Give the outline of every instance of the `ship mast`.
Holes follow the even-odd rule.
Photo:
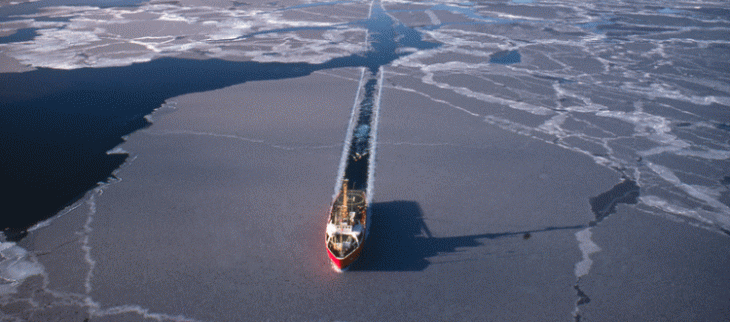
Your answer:
[[[348,202],[347,187],[348,181],[346,178],[343,182],[342,192],[343,198],[343,202],[340,215],[342,219],[340,220],[347,218],[348,212]]]

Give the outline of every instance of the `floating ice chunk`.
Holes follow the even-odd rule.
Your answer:
[[[644,156],[648,156],[655,155],[663,153],[671,153],[677,155],[695,157],[710,160],[725,160],[730,158],[730,151],[725,150],[709,149],[702,151],[687,149],[691,146],[687,145],[688,146],[667,146],[657,147],[647,150],[643,151],[639,151],[638,155]]]
[[[362,124],[358,126],[356,130],[355,135],[359,140],[363,140],[367,139],[367,137],[370,131],[370,126],[367,124]]]
[[[321,63],[330,59],[349,55],[367,50],[360,37],[352,36],[366,29],[356,25],[342,25],[338,31],[327,33],[321,39],[300,37],[294,32],[284,34],[280,33],[259,35],[278,41],[264,44],[261,50],[255,42],[260,39],[241,40],[242,36],[258,32],[303,28],[335,28],[340,22],[288,19],[280,13],[251,10],[197,6],[188,7],[177,4],[143,4],[136,8],[122,7],[101,8],[90,6],[69,6],[47,7],[41,12],[22,16],[24,20],[17,20],[13,23],[36,29],[38,34],[32,41],[0,44],[0,51],[24,65],[60,69],[73,69],[87,67],[100,67],[123,66],[138,62],[146,62],[159,57],[194,51],[210,58],[230,59],[243,57],[257,61],[298,62]],[[276,51],[265,47],[279,43],[283,37],[288,45]],[[265,56],[273,51],[284,52],[288,55]],[[50,18],[63,18],[59,21],[42,21]],[[254,46],[241,51],[241,46]]]
[[[561,125],[563,125],[566,120],[568,116],[566,113],[561,113],[552,117],[539,126],[538,129],[548,134],[554,135],[559,138],[563,138],[569,135],[562,129]]]
[[[158,20],[165,21],[169,21],[184,22],[189,24],[195,22],[195,19],[190,19],[174,13],[163,12],[159,18],[158,16]]]
[[[708,227],[719,228],[725,231],[725,232],[730,231],[730,214],[725,213],[725,214],[709,211],[701,208],[691,209],[672,203],[657,196],[649,195],[651,196],[643,196],[639,198],[640,202],[650,207],[656,208],[664,212],[678,217],[693,220],[688,223],[701,227],[706,228]]]
[[[17,287],[27,278],[34,275],[39,275],[44,273],[44,267],[30,256],[29,252],[12,242],[0,242],[0,296],[17,292]]]
[[[425,12],[429,18],[431,22],[432,25],[440,25],[442,24],[440,19],[437,16],[432,10],[426,10]]]
[[[107,155],[120,154],[129,154],[129,152],[118,146],[106,152]]]
[[[713,198],[713,195],[719,196],[720,195],[709,188],[695,185],[684,184],[669,168],[659,165],[647,162],[647,166],[664,180],[676,187],[684,191],[689,195],[704,202],[708,205],[725,214],[730,216],[730,207],[722,203],[715,198]]]
[[[475,91],[465,87],[453,86],[444,82],[439,82],[434,79],[435,73],[452,72],[460,72],[469,75],[470,71],[479,70],[486,70],[492,68],[489,64],[480,63],[478,64],[471,64],[463,62],[448,62],[433,64],[422,67],[422,71],[426,74],[422,78],[423,83],[435,86],[443,89],[450,90],[458,94],[485,102],[498,104],[508,106],[514,109],[530,113],[536,115],[550,115],[555,113],[553,111],[545,107],[500,97],[486,93]]]
[[[664,98],[688,102],[698,105],[708,106],[712,104],[717,104],[726,106],[730,106],[730,97],[724,96],[712,96],[714,95],[702,96],[685,94],[679,89],[675,89],[666,84],[653,83],[647,87],[628,83],[621,86],[622,89],[634,94],[645,96],[651,99]]]

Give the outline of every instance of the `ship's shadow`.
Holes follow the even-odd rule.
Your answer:
[[[429,258],[442,254],[455,252],[461,248],[482,246],[485,240],[507,237],[514,237],[529,239],[532,234],[554,230],[577,229],[584,228],[584,225],[557,227],[549,227],[526,231],[521,231],[479,234],[453,237],[433,237],[428,227],[425,223],[421,209],[417,202],[409,201],[392,201],[372,204],[372,211],[369,236],[361,257],[349,269],[355,271],[421,271],[430,265]]]

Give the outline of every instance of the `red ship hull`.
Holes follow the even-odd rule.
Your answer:
[[[362,250],[362,243],[360,246],[347,256],[343,257],[344,258],[339,258],[332,253],[329,248],[326,247],[328,256],[330,259],[334,267],[339,270],[343,270],[347,268],[354,262],[358,259]]]

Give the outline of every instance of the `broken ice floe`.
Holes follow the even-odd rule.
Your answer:
[[[28,251],[13,242],[0,242],[0,295],[15,293],[19,285],[27,278],[34,275],[44,274],[44,267],[36,261]]]

